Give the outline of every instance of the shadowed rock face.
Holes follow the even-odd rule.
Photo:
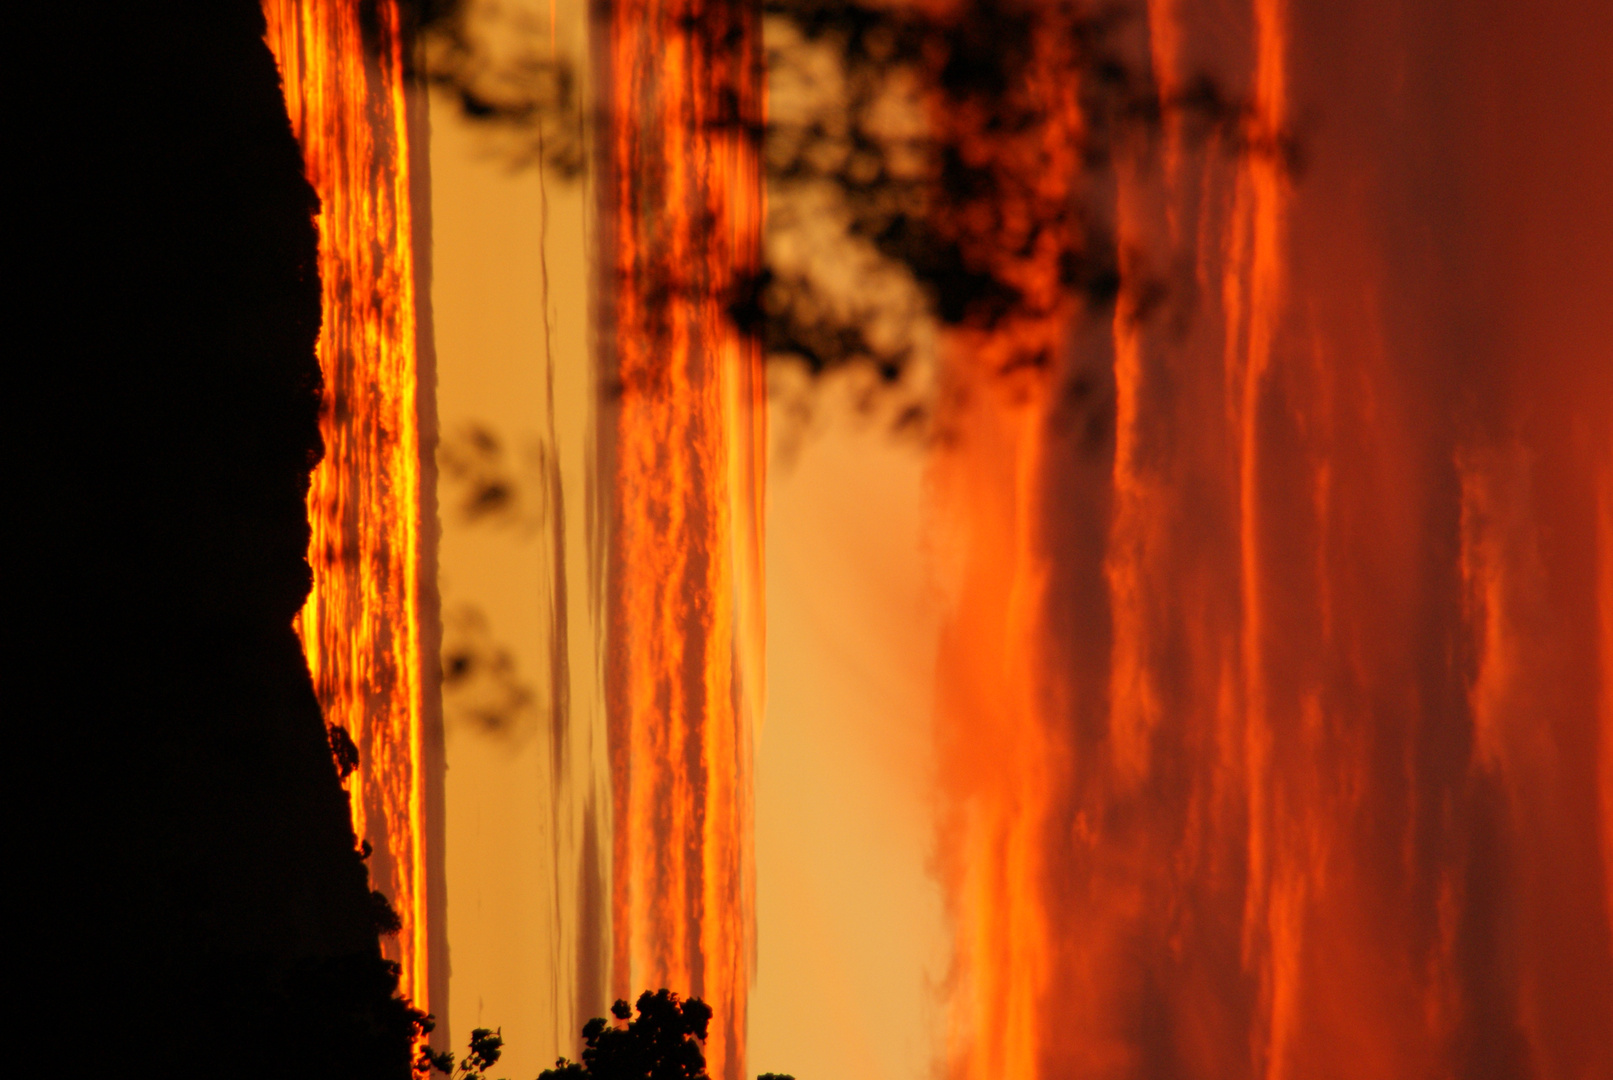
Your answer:
[[[368,884],[292,621],[309,587],[305,490],[320,448],[316,199],[305,179],[254,0],[202,0],[156,5],[41,5],[12,24],[10,66],[20,77],[10,156],[19,190],[8,215],[13,285],[6,396],[12,598],[6,625],[15,850],[10,889],[25,905],[10,966],[25,998],[15,1041],[25,1055],[59,1047],[58,1065],[83,1074],[110,1064],[167,1074],[407,1076],[409,1020],[380,957]]]

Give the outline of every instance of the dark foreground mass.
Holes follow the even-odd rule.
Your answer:
[[[10,967],[22,1004],[11,1026],[13,1050],[83,1076],[116,1065],[119,1074],[408,1076],[409,1021],[380,957],[370,891],[292,620],[309,587],[305,490],[320,453],[316,201],[303,173],[254,0],[197,0],[193,3],[40,5],[11,25],[9,67],[20,76],[12,102],[11,313],[7,342],[11,612],[6,622],[14,843],[8,881],[23,905]]]

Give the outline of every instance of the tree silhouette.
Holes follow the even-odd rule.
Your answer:
[[[476,1028],[471,1033],[466,1054],[456,1065],[454,1053],[447,1051],[436,1052],[425,1046],[421,1047],[415,1066],[416,1076],[427,1077],[433,1070],[450,1075],[450,1080],[485,1080],[485,1072],[500,1060],[503,1050],[501,1030]],[[422,1025],[422,1032],[429,1032],[432,1028],[429,1022]]]
[[[1270,127],[1254,104],[1202,73],[1177,86],[1163,84],[1131,32],[1145,16],[1140,4],[966,0],[942,7],[877,0],[762,0],[772,27],[767,57],[775,95],[762,146],[771,198],[769,247],[763,268],[734,306],[735,317],[776,358],[794,357],[813,376],[850,365],[865,366],[887,385],[899,382],[918,351],[906,295],[896,292],[896,310],[880,311],[879,292],[860,282],[848,290],[780,257],[785,250],[813,250],[794,233],[820,232],[831,217],[880,273],[905,275],[929,318],[942,327],[996,332],[1086,308],[1111,313],[1124,293],[1129,314],[1143,319],[1163,297],[1165,283],[1124,266],[1103,190],[1115,159],[1151,146],[1170,127],[1205,147],[1272,159],[1290,171],[1300,164],[1294,134]],[[1051,353],[1025,334],[1024,342],[996,359],[1004,370],[1048,367]],[[1046,157],[1051,143],[1071,148],[1074,162],[1059,165]],[[1048,170],[1067,172],[1049,184]]]
[[[327,723],[327,737],[340,780],[345,783],[360,764],[360,752],[346,728],[339,724]]]
[[[553,1069],[543,1071],[538,1080],[709,1080],[702,1047],[713,1011],[699,998],[684,999],[664,988],[656,992],[643,992],[637,1002],[638,1019],[629,1020],[632,1010],[625,1000],[616,1000],[610,1011],[615,1021],[594,1017],[583,1029],[584,1049],[580,1063],[561,1058]],[[450,1080],[485,1080],[485,1073],[501,1059],[504,1043],[500,1030],[478,1028],[472,1031],[466,1055],[456,1063],[455,1054],[421,1045],[414,1066],[415,1075],[423,1080],[434,1071],[450,1075]],[[417,1039],[434,1030],[434,1019],[415,1010],[412,1014]],[[757,1080],[795,1080],[789,1074],[763,1073]]]
[[[463,0],[399,0],[407,40],[406,61],[414,75],[455,103],[463,117],[503,134],[508,163],[515,168],[542,167],[565,179],[579,178],[586,167],[588,115],[579,70],[572,58],[556,53],[546,25],[513,5],[472,4]],[[491,40],[502,38],[508,49],[490,49]]]
[[[665,988],[653,993],[645,990],[636,1003],[638,1018],[629,1020],[632,1011],[625,1000],[617,1000],[610,1009],[615,1022],[595,1017],[583,1027],[584,1049],[579,1063],[560,1058],[555,1067],[540,1074],[539,1080],[708,1080],[702,1046],[713,1011],[700,998],[683,999]]]

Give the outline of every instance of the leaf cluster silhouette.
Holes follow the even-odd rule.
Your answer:
[[[594,1017],[583,1029],[584,1048],[579,1063],[560,1058],[555,1067],[540,1074],[539,1080],[708,1080],[702,1044],[706,1037],[713,1010],[699,998],[683,999],[665,988],[652,993],[646,990],[636,1001],[637,1018],[625,1000],[617,1000],[610,1009],[614,1021]]]
[[[668,989],[642,993],[636,1002],[637,1018],[626,1000],[617,1000],[610,1009],[611,1019],[596,1016],[581,1030],[584,1046],[580,1061],[558,1060],[554,1068],[543,1071],[538,1080],[709,1080],[703,1050],[713,1010],[700,998],[683,998]],[[414,1065],[415,1076],[424,1080],[433,1072],[447,1074],[451,1080],[485,1080],[486,1072],[501,1060],[504,1046],[501,1029],[476,1028],[470,1034],[466,1055],[457,1059],[453,1053],[421,1046]],[[416,1013],[417,1029],[422,1034],[433,1031],[433,1018]],[[762,1073],[757,1080],[795,1080],[788,1074]]]
[[[513,746],[521,744],[542,721],[539,693],[521,676],[513,651],[493,634],[488,617],[482,609],[470,604],[457,604],[444,611],[442,648],[444,711],[448,723],[467,726],[484,735],[500,737]]]
[[[770,49],[769,66],[783,72],[812,49],[834,55],[840,92],[801,115],[770,121],[763,153],[775,205],[816,187],[833,189],[849,237],[872,248],[887,267],[907,274],[937,325],[987,331],[1083,306],[1110,311],[1124,290],[1132,292],[1131,312],[1140,319],[1156,306],[1164,288],[1159,281],[1124,281],[1119,248],[1103,207],[1091,198],[1073,199],[1043,175],[1056,164],[1040,160],[1050,135],[1074,144],[1085,190],[1102,191],[1097,179],[1127,146],[1147,146],[1170,123],[1191,138],[1241,154],[1272,155],[1288,168],[1300,163],[1293,135],[1267,129],[1254,106],[1203,73],[1168,91],[1148,63],[1146,52],[1126,49],[1123,32],[1136,17],[1129,8],[1076,2],[1024,3],[1017,0],[968,0],[948,8],[842,0],[764,0],[767,16],[791,30],[788,46]],[[821,230],[822,215],[782,224],[775,214],[768,261],[736,303],[736,317],[763,340],[769,355],[796,357],[813,377],[853,363],[868,367],[885,383],[898,383],[915,357],[913,336],[870,333],[879,312],[827,292],[822,282],[776,261],[780,229]],[[907,86],[910,108],[930,118],[918,131],[889,123],[891,95]],[[1003,367],[1045,367],[1051,356],[1039,348],[1004,358]],[[1055,269],[1057,288],[1042,289],[1033,262]],[[1049,56],[1056,58],[1060,81],[1045,81]],[[1060,119],[1079,114],[1078,128]]]
[[[434,1051],[428,1046],[421,1046],[415,1065],[416,1077],[428,1077],[432,1071],[448,1074],[451,1080],[485,1080],[486,1071],[496,1065],[502,1056],[504,1042],[500,1029],[475,1028],[470,1034],[465,1055],[457,1061],[452,1051]],[[421,1031],[428,1032],[432,1029],[429,1016]]]
[[[547,39],[547,26],[494,5],[475,6],[460,0],[403,0],[400,6],[410,47],[408,58],[412,74],[454,102],[463,117],[509,136],[504,148],[511,168],[539,166],[569,180],[580,176],[586,165],[587,124],[579,74],[571,59],[558,53]],[[514,47],[495,56],[486,43],[495,36],[514,42]]]

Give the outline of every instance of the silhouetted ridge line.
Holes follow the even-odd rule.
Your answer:
[[[16,970],[29,982],[18,1021],[28,1032],[71,1031],[60,1064],[84,1075],[149,1059],[168,1075],[408,1077],[412,1019],[379,952],[366,872],[356,850],[322,717],[290,621],[308,590],[306,495],[310,467],[320,458],[316,201],[303,175],[257,4],[247,0],[149,6],[33,7],[17,20],[20,83],[31,91],[13,136],[22,186],[13,214],[16,257],[23,268],[12,335],[21,361],[8,395],[17,476],[12,532],[26,544],[8,635],[20,800],[18,870],[27,877]]]

